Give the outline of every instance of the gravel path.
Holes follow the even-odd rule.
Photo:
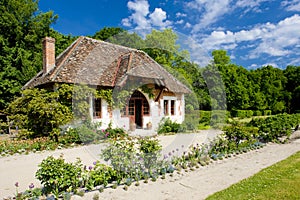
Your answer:
[[[105,189],[103,193],[96,191],[86,194],[83,198],[76,196],[72,199],[91,199],[95,193],[99,193],[100,199],[140,199],[180,199],[203,199],[209,195],[226,188],[232,184],[244,179],[273,164],[288,157],[296,152],[300,151],[300,139],[287,144],[269,144],[264,148],[243,154],[224,160],[214,162],[208,166],[202,167],[194,171],[186,172],[179,174],[175,173],[173,177],[168,176],[165,180],[159,180],[155,183],[150,181],[148,184],[142,183],[139,187],[133,186],[129,187],[128,191],[124,191],[121,186],[116,189]],[[34,175],[38,168],[38,164],[46,157],[52,155],[56,157],[63,153],[64,157],[67,161],[74,161],[78,157],[80,157],[84,165],[90,165],[97,159],[99,154],[104,146],[100,144],[61,150],[25,155],[19,155],[0,158],[0,198],[11,196],[15,193],[14,183],[18,181],[20,186],[19,191],[27,189],[29,184],[33,182],[36,186],[40,186],[39,180],[35,180]],[[163,136],[159,137],[164,148],[164,154],[182,145],[187,147],[192,143],[199,143],[206,142],[218,134],[214,131],[206,131],[196,134],[186,134],[170,136]]]

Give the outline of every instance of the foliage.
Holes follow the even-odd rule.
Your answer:
[[[127,132],[122,128],[117,128],[119,127],[113,128],[112,127],[112,123],[109,123],[108,128],[104,130],[101,131],[101,132],[106,138],[117,139],[123,139],[123,138],[128,136]]]
[[[71,119],[78,118],[88,120],[89,116],[88,111],[89,105],[86,99],[91,95],[95,94],[95,90],[84,85],[71,85],[63,84],[61,85],[57,85],[55,91],[48,91],[44,89],[39,89],[37,88],[24,90],[21,97],[16,98],[9,106],[7,110],[10,120],[24,133],[23,136],[27,138],[31,138],[43,136],[50,136],[57,141],[60,134],[60,127],[70,122]]]
[[[113,96],[113,90],[111,89],[98,89],[96,92],[96,93],[95,97],[98,98],[104,99],[108,104],[111,107],[113,107],[114,104],[112,94]]]
[[[294,114],[290,115],[286,114],[281,114],[279,115],[272,116],[265,118],[255,118],[248,124],[250,125],[258,128],[259,130],[260,139],[261,139],[267,142],[272,141],[278,141],[279,138],[285,136],[289,137],[291,133],[293,128],[300,124],[300,114]]]
[[[81,161],[79,160],[75,163],[66,163],[62,156],[59,158],[55,159],[54,157],[50,156],[49,156],[40,163],[38,171],[36,173],[36,178],[41,181],[41,182],[44,186],[46,195],[47,194],[52,193],[57,197],[61,192],[66,191],[75,191],[80,184],[80,178],[82,171],[81,167],[82,167]]]
[[[298,170],[300,167],[300,154],[299,152],[286,159],[259,172],[253,176],[249,178],[243,180],[238,183],[233,185],[226,189],[216,193],[212,195],[207,198],[208,200],[219,199],[229,200],[234,199],[285,199],[297,199],[300,195],[298,188],[300,187],[300,175]]]
[[[191,113],[186,113],[185,115],[185,119],[183,123],[181,124],[179,130],[177,131],[181,132],[184,132],[188,130],[189,131],[194,131],[198,128],[199,122],[199,111],[197,110],[193,111],[189,112]]]
[[[121,28],[117,27],[104,27],[93,35],[92,38],[105,41],[106,40],[107,40],[115,36],[124,32],[125,30]]]
[[[102,164],[98,161],[99,162],[94,162],[94,167],[90,166],[89,169],[85,169],[86,177],[86,185],[87,189],[91,190],[96,186],[102,185],[106,186],[113,181],[116,180],[116,171],[109,166]]]
[[[55,131],[62,125],[66,124],[71,120],[72,116],[71,110],[67,106],[63,105],[57,100],[59,97],[59,92],[49,92],[43,89],[39,89],[35,89],[25,90],[22,92],[22,96],[18,98],[10,104],[7,110],[10,114],[9,116],[10,120],[14,122],[14,125],[19,127],[19,129],[26,129],[29,133],[27,136],[31,138],[35,137],[46,136],[50,136],[54,138],[58,142],[58,133]]]
[[[258,135],[258,130],[254,128],[250,127],[246,127],[236,121],[233,121],[230,125],[223,128],[225,138],[230,142],[232,142],[236,145],[237,149],[240,144],[245,141],[250,142],[254,141],[256,139]]]
[[[168,133],[176,133],[178,132],[180,128],[180,124],[172,121],[170,118],[163,118],[160,123],[157,131],[159,133],[157,134]]]
[[[0,33],[0,99],[0,110],[4,109],[8,104],[9,102],[13,100],[14,96],[19,94],[21,87],[41,70],[42,64],[42,49],[41,40],[46,36],[52,36],[56,38],[57,42],[57,48],[58,52],[65,48],[73,38],[70,36],[64,36],[61,34],[50,29],[51,24],[55,22],[58,17],[51,11],[47,12],[43,12],[38,9],[38,1],[30,0],[4,0],[0,2],[0,24],[1,28]]]
[[[252,117],[254,114],[255,113],[251,110],[232,110],[231,112],[231,116],[233,117],[237,117],[241,119],[246,118]]]
[[[117,183],[119,184],[123,181],[125,181],[125,184],[130,185],[132,180],[136,180],[137,181],[142,179],[155,178],[163,171],[167,168],[167,163],[159,159],[161,147],[157,139],[149,138],[136,139],[128,137],[121,140],[112,140],[110,145],[102,151],[101,156],[112,165],[113,169],[117,171]]]

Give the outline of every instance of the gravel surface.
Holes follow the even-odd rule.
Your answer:
[[[224,160],[214,161],[210,165],[188,172],[174,173],[174,177],[167,176],[165,180],[160,179],[155,182],[144,183],[140,181],[140,186],[137,187],[133,185],[129,187],[128,191],[124,191],[122,185],[116,189],[105,189],[103,193],[96,191],[88,193],[83,197],[73,196],[72,199],[92,199],[95,194],[99,194],[100,199],[120,199],[124,200],[131,199],[162,199],[166,200],[183,199],[203,199],[209,195],[226,188],[233,184],[258,172],[262,169],[284,159],[300,150],[300,139],[298,139],[286,144],[267,144],[264,148],[235,156]],[[0,158],[0,198],[2,198],[15,195],[15,182],[19,182],[19,191],[25,191],[32,182],[36,187],[41,186],[38,180],[35,179],[35,173],[38,168],[38,164],[45,158],[51,155],[57,157],[63,154],[66,161],[74,162],[78,156],[86,166],[92,165],[93,161],[99,159],[99,154],[105,146],[103,143],[99,145],[92,145],[60,150],[37,153],[32,153],[28,155],[18,155]],[[213,130],[210,130],[195,134],[181,134],[170,136],[158,136],[163,146],[163,154],[183,146],[187,148],[190,144],[202,143],[210,140],[219,133]]]

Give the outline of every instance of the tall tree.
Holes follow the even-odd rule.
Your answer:
[[[0,110],[7,106],[7,105],[20,90],[23,84],[27,82],[31,78],[41,69],[42,63],[42,56],[41,39],[50,33],[50,26],[58,17],[51,12],[52,11],[44,13],[38,10],[38,1],[30,0],[1,0],[0,3],[0,78]]]
[[[285,97],[285,93],[284,88],[287,81],[286,77],[284,75],[282,70],[277,68],[275,68],[269,65],[270,66],[265,66],[261,68],[259,68],[253,71],[251,71],[251,75],[253,80],[257,86],[255,87],[259,87],[259,92],[264,95],[265,103],[266,104],[262,107],[266,109],[272,110],[273,113],[279,113],[285,111],[285,103],[284,99]],[[262,110],[264,109],[260,109],[258,110]]]
[[[300,112],[300,103],[299,105],[300,99],[300,66],[286,66],[288,67],[284,70],[284,74],[287,79],[287,82],[285,86],[285,95],[287,110],[287,112],[291,113],[294,112]]]

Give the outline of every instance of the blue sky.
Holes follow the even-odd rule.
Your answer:
[[[39,6],[42,11],[46,11],[53,10],[55,14],[58,14],[59,18],[53,26],[54,29],[64,34],[81,35],[92,35],[97,31],[105,27],[121,27],[127,30],[133,31],[170,28],[176,31],[180,36],[180,44],[188,49],[191,53],[191,59],[200,64],[204,59],[200,52],[206,52],[206,55],[210,55],[211,51],[217,49],[225,49],[230,56],[233,63],[240,65],[249,69],[253,69],[269,64],[275,67],[284,68],[288,65],[293,65],[300,66],[300,0],[285,0],[281,1],[275,0],[191,0],[187,1],[171,0],[88,0],[84,1],[74,0],[40,0]],[[185,45],[185,41],[189,41]]]

